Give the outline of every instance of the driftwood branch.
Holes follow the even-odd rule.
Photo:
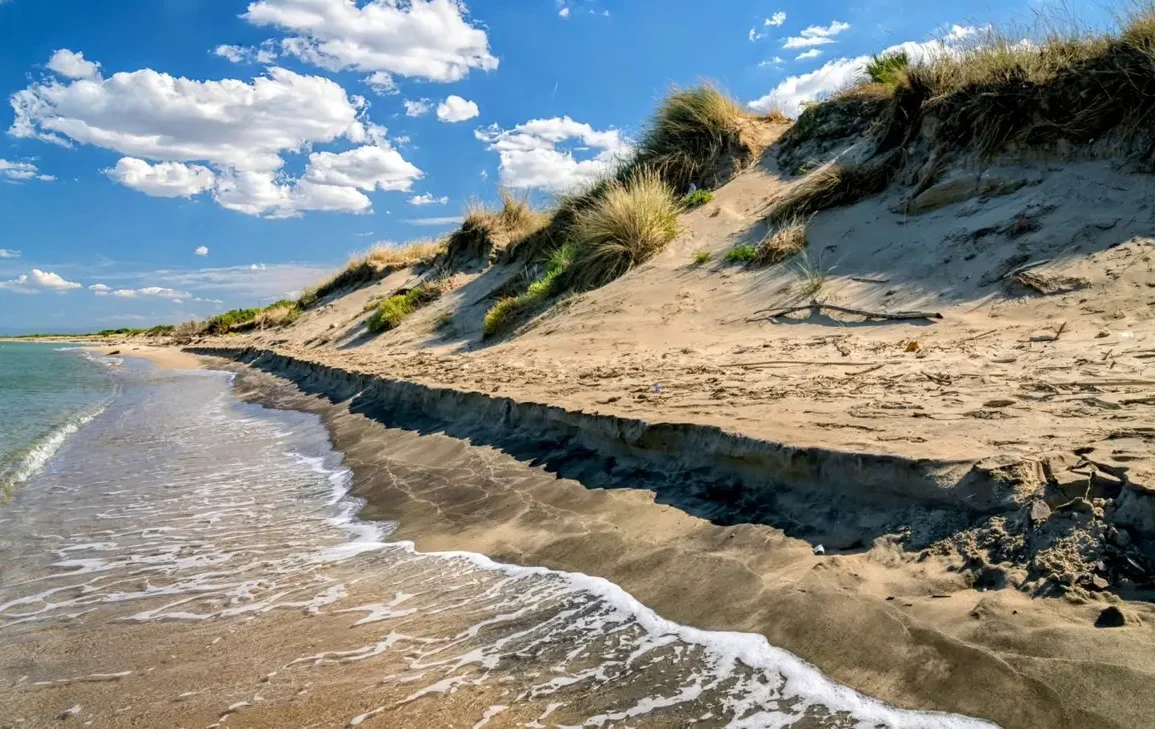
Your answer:
[[[747,322],[765,319],[772,319],[803,311],[809,311],[813,314],[824,310],[853,315],[861,316],[867,319],[892,320],[935,320],[943,318],[941,313],[935,312],[905,311],[888,313],[884,312],[875,312],[812,301],[808,304],[772,312],[762,317],[754,316],[746,319]],[[754,312],[755,315],[771,311],[769,308]]]

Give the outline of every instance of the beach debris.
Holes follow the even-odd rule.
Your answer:
[[[858,316],[868,319],[889,320],[928,320],[943,319],[942,314],[937,312],[903,311],[889,313],[885,312],[876,312],[833,305],[812,300],[809,304],[785,309],[773,312],[761,317],[756,316],[772,310],[766,309],[755,311],[751,317],[746,319],[747,322],[762,320],[771,320],[802,311],[809,311],[811,316],[819,315],[822,310]]]
[[[1097,628],[1113,628],[1124,627],[1127,623],[1127,616],[1116,606],[1109,606],[1100,612],[1094,624]]]
[[[1030,520],[1034,523],[1041,523],[1050,518],[1052,511],[1045,501],[1037,500],[1031,503],[1029,511]]]
[[[816,555],[824,555],[826,550],[822,544],[818,544],[813,547],[813,553]]]
[[[662,385],[657,383],[656,382],[653,386],[653,391],[658,394],[661,394],[663,391]]]
[[[77,704],[61,712],[56,716],[57,720],[63,721],[78,715],[81,711],[81,706]]]
[[[1016,404],[1017,400],[1004,398],[1002,399],[993,399],[983,403],[983,407],[990,407],[995,408],[1008,407]]]
[[[920,343],[916,340],[911,340],[905,347],[904,351],[909,353],[912,352],[916,352],[920,351],[921,347]]]

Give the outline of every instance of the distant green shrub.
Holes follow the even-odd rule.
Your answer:
[[[696,265],[702,265],[706,263],[710,260],[711,256],[710,252],[700,250],[693,253],[693,263]]]
[[[102,330],[97,333],[98,336],[105,336],[124,335],[133,336],[145,333],[148,330],[141,328],[119,328],[117,329],[108,329]]]
[[[713,194],[711,191],[699,188],[690,193],[683,198],[683,206],[689,209],[693,209],[709,203],[713,200]]]

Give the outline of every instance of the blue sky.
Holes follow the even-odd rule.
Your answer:
[[[776,105],[790,110],[855,78],[864,55],[903,43],[914,52],[966,41],[984,24],[1030,23],[1039,2],[917,4],[898,0],[829,1],[543,0],[454,0],[0,0],[0,90],[9,101],[0,115],[0,333],[85,330],[176,322],[288,296],[341,264],[351,252],[383,240],[400,241],[446,233],[469,198],[494,199],[500,182],[543,199],[579,185],[623,153],[667,88],[711,78],[756,110]],[[1107,22],[1106,10],[1090,4],[1073,8],[1090,23]]]

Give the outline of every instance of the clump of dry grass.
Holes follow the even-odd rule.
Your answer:
[[[760,265],[772,265],[785,260],[796,254],[804,251],[807,245],[807,220],[799,216],[795,216],[783,220],[772,226],[763,239],[757,246],[755,264]]]
[[[851,204],[884,190],[896,172],[901,159],[898,154],[893,152],[857,165],[834,161],[815,169],[771,201],[768,219],[781,224],[787,220],[800,217],[807,217],[822,210],[838,206]]]
[[[261,310],[256,316],[254,320],[255,327],[259,329],[277,328],[291,324],[301,317],[302,311],[298,303],[294,301],[283,300]]]
[[[492,210],[479,201],[471,201],[467,207],[465,218],[460,229],[449,237],[446,258],[447,267],[456,267],[466,263],[481,260],[488,262],[493,254],[520,246],[526,241],[537,237],[551,223],[551,216],[545,212],[534,210],[526,198],[516,196],[507,189],[501,188],[502,206]]]
[[[661,102],[643,136],[633,166],[644,166],[653,170],[679,194],[685,194],[693,183],[701,187],[713,187],[719,178],[719,166],[725,162],[725,157],[741,157],[743,162],[751,153],[741,141],[742,123],[750,117],[737,102],[709,83],[691,88],[675,90]]]
[[[625,182],[615,180],[607,183],[600,199],[590,207],[580,210],[575,214],[572,235],[575,248],[574,259],[565,276],[566,283],[580,290],[588,290],[605,284],[656,254],[677,235],[680,206],[670,186],[652,169],[635,170]]]
[[[360,287],[379,278],[390,270],[412,266],[430,266],[435,259],[446,250],[445,240],[418,240],[399,245],[387,242],[378,243],[366,250],[352,255],[344,269],[305,291],[297,301],[301,309],[309,309],[321,299],[335,292]]]

